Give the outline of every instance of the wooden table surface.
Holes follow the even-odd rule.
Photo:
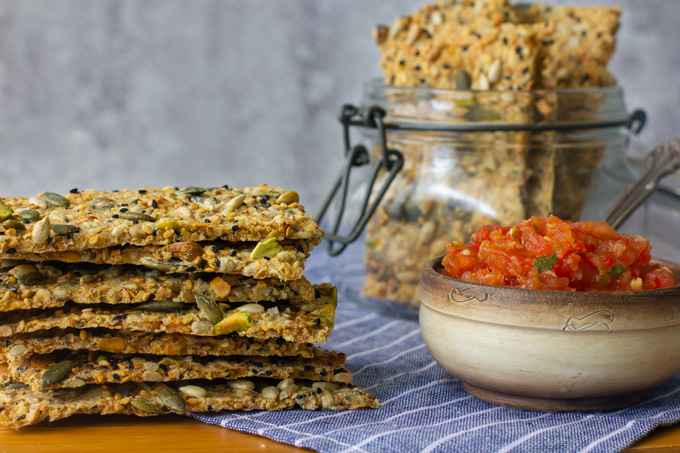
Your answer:
[[[154,417],[114,416],[78,416],[52,423],[41,424],[16,430],[0,429],[0,453],[31,453],[38,452],[61,453],[90,452],[146,453],[154,451],[198,453],[239,452],[245,453],[254,452],[264,453],[269,452],[298,453],[310,451],[292,447],[261,437],[243,433],[203,423],[187,417],[174,415],[165,415]],[[649,452],[680,451],[680,424],[671,427],[658,429],[627,451],[636,453]]]

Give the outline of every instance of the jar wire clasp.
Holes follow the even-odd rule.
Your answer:
[[[316,220],[319,224],[339,192],[338,211],[330,231],[325,234],[328,252],[332,256],[337,256],[350,244],[360,236],[366,224],[377,208],[393,180],[404,165],[404,158],[401,152],[387,147],[386,130],[384,120],[386,113],[381,107],[373,106],[366,110],[362,110],[352,105],[348,104],[342,107],[339,119],[343,126],[345,154],[345,162],[340,174],[323,204]],[[381,151],[371,171],[369,181],[362,198],[362,203],[359,217],[346,235],[340,234],[340,228],[348,199],[351,172],[354,167],[361,167],[370,163],[370,156],[366,147],[360,144],[352,145],[350,130],[351,126],[355,126],[378,129]],[[384,180],[372,200],[373,189],[381,169],[387,172]]]

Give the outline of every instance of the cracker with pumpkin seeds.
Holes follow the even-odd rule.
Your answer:
[[[127,330],[87,329],[53,329],[29,334],[19,334],[3,339],[0,345],[0,362],[20,358],[32,353],[45,354],[61,350],[77,351],[82,350],[127,354],[166,355],[190,355],[202,357],[239,355],[246,356],[272,356],[281,357],[298,355],[302,357],[309,358],[313,356],[313,347],[311,343],[289,342],[280,337],[261,340],[238,336],[211,337],[179,334],[138,332]]]
[[[0,259],[23,260],[34,262],[51,261],[58,261],[70,263],[86,263],[118,265],[123,264],[140,265],[167,273],[189,273],[204,272],[241,275],[258,279],[275,278],[286,281],[302,279],[305,261],[312,246],[307,240],[279,243],[272,237],[257,243],[246,242],[240,243],[211,242],[201,243],[190,241],[177,242],[166,246],[155,245],[115,247],[82,251],[54,252],[37,253],[8,250],[0,254]]]
[[[224,379],[235,379],[259,377],[279,379],[291,378],[344,383],[351,383],[352,375],[344,365],[345,354],[315,348],[313,358],[293,357],[258,357],[236,356],[221,358],[203,358],[188,356],[150,356],[111,354],[105,354],[97,351],[83,352],[60,352],[44,355],[35,354],[16,359],[11,359],[7,365],[11,379],[27,384],[33,390],[81,387],[90,384],[137,382],[164,382],[203,379],[207,380]]]
[[[222,307],[215,302],[196,294],[196,304],[185,304],[179,303],[172,307],[149,307],[148,303],[130,307],[117,305],[96,305],[85,307],[69,303],[62,308],[7,312],[0,315],[0,337],[8,337],[15,334],[36,332],[54,328],[63,329],[71,328],[86,329],[98,328],[121,329],[159,333],[163,332],[187,334],[202,336],[221,336],[230,334],[263,340],[282,337],[285,341],[308,343],[325,343],[333,327],[337,297],[336,289],[329,284],[315,285],[315,301],[297,303],[285,301],[227,305]]]
[[[63,195],[46,192],[30,198],[1,198],[0,218],[3,222],[0,250],[4,252],[11,248],[25,252],[34,252],[86,250],[124,245],[163,245],[189,240],[197,242],[219,240],[235,242],[263,240],[272,237],[278,241],[304,239],[318,243],[323,235],[323,231],[298,203],[299,198],[296,192],[263,185],[239,189],[216,188],[206,189],[193,187],[181,189],[168,188],[160,189],[147,188],[114,192],[89,190]]]
[[[579,7],[551,6],[543,4],[532,4],[515,8],[520,22],[533,24],[540,40],[539,55],[539,87],[549,89],[589,88],[615,85],[616,81],[607,68],[607,64],[614,52],[621,11],[618,7]]]
[[[396,19],[390,27],[378,26],[374,34],[381,51],[380,63],[386,84],[402,86],[425,86],[440,89],[532,89],[535,79],[535,62],[537,46],[535,32],[531,26],[513,23],[513,11],[506,1],[458,2],[454,4],[441,2],[426,6],[415,14]]]
[[[80,304],[133,304],[151,301],[195,302],[194,292],[215,301],[236,302],[288,300],[296,302],[314,300],[314,289],[306,278],[286,282],[271,278],[260,280],[234,275],[200,273],[196,274],[166,274],[143,267],[129,266],[102,266],[87,264],[67,264],[59,262],[28,263],[24,262],[12,263],[8,261],[0,271],[0,311],[41,308],[59,307],[70,301]]]
[[[25,384],[6,382],[0,386],[0,404],[4,409],[0,414],[0,427],[17,428],[42,422],[59,420],[77,414],[127,414],[141,416],[151,416],[163,413],[215,412],[229,410],[279,410],[297,408],[308,410],[333,410],[378,408],[378,400],[367,392],[351,384],[339,384],[320,381],[295,380],[291,379],[277,380],[254,379],[213,382],[207,384],[202,381],[188,381],[164,384],[129,383],[113,385],[93,385],[72,389],[60,389],[36,392],[29,389]]]

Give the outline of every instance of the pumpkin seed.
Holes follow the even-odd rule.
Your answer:
[[[152,258],[145,257],[140,260],[140,264],[141,264],[152,269],[158,270],[165,273],[172,273],[176,272],[181,269],[181,261],[177,260],[173,261],[164,261],[152,259]]]
[[[34,285],[40,283],[44,279],[40,272],[31,272],[23,275],[18,278],[19,283],[26,286]]]
[[[186,403],[184,399],[179,392],[172,388],[166,385],[162,385],[157,388],[157,393],[164,405],[172,410],[177,411],[184,411],[186,408]]]
[[[466,90],[470,89],[471,85],[471,78],[469,73],[463,70],[459,70],[456,75],[455,81],[456,89],[462,90]]]
[[[119,217],[123,219],[129,220],[146,221],[155,222],[156,220],[155,218],[147,214],[134,212],[121,212],[120,214],[119,212]]]
[[[17,231],[25,231],[26,229],[25,225],[20,221],[15,219],[6,219],[2,224],[2,225],[5,230],[10,229],[14,229]]]
[[[206,190],[205,188],[194,186],[189,186],[181,189],[180,192],[183,193],[191,195],[196,195],[204,193]]]
[[[44,388],[57,383],[63,379],[72,369],[74,365],[74,362],[70,360],[64,360],[52,366],[45,371],[41,377],[41,386]]]
[[[29,209],[25,210],[24,210],[19,213],[19,217],[24,220],[37,220],[40,216],[39,212],[35,210]]]
[[[217,303],[197,293],[194,294],[198,306],[200,311],[204,318],[214,325],[220,322],[224,318],[224,314],[217,304]]]
[[[187,305],[182,303],[169,301],[152,301],[141,304],[135,308],[138,310],[156,312],[173,312],[185,310],[187,307]]]
[[[72,225],[62,224],[51,225],[51,229],[55,234],[60,235],[66,235],[76,233],[80,231],[80,229],[79,228]]]
[[[0,201],[0,220],[4,220],[10,217],[13,213],[13,212],[12,208],[4,203],[4,202]]]
[[[70,206],[70,201],[64,197],[58,194],[50,192],[45,192],[42,197],[44,201],[45,201],[50,205],[58,207],[63,207],[65,208]]]
[[[148,398],[135,397],[131,399],[131,404],[136,408],[140,410],[145,412],[156,413],[163,413],[167,411],[165,409]]]

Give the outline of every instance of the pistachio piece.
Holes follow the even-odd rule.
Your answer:
[[[63,207],[65,208],[70,206],[70,201],[66,198],[58,194],[51,192],[44,192],[42,196],[43,200],[52,206],[57,207]]]
[[[19,217],[23,220],[28,220],[30,221],[37,220],[40,216],[39,212],[35,210],[29,209],[25,210],[24,210],[19,213]]]
[[[165,406],[172,410],[180,412],[186,410],[186,403],[184,399],[180,393],[176,390],[164,384],[159,386],[156,390],[159,397]]]
[[[57,383],[63,379],[72,369],[74,365],[74,362],[70,360],[65,360],[53,365],[46,370],[41,377],[41,386],[44,388]]]
[[[219,323],[224,317],[224,315],[217,303],[207,298],[200,294],[196,293],[195,292],[194,296],[200,312],[202,316],[212,324],[214,325]]]
[[[225,335],[233,332],[247,330],[251,322],[250,314],[246,312],[237,312],[226,317],[221,321],[214,325],[214,332],[218,335]]]
[[[49,217],[45,216],[42,220],[38,221],[34,226],[32,233],[32,237],[35,243],[39,245],[45,244],[50,236],[51,228],[51,224],[49,220]]]
[[[179,228],[179,222],[178,222],[174,220],[167,220],[167,219],[162,221],[157,224],[158,229],[165,230],[173,230]]]
[[[167,301],[151,301],[138,305],[135,309],[144,311],[157,312],[174,312],[181,311],[187,309],[188,305],[179,302]]]
[[[51,230],[57,235],[66,235],[76,233],[80,231],[80,229],[79,228],[72,225],[62,224],[51,225]]]
[[[285,204],[287,205],[295,202],[299,202],[299,196],[297,192],[295,191],[286,191],[279,196],[276,201],[279,204]]]
[[[25,225],[20,221],[15,219],[6,219],[2,224],[2,225],[5,230],[12,229],[13,229],[17,231],[25,231],[26,229]]]
[[[157,404],[153,401],[151,399],[138,397],[131,398],[131,404],[136,408],[144,412],[155,413],[163,413],[167,411],[164,408]]]
[[[257,259],[265,257],[273,257],[284,249],[278,243],[275,238],[269,238],[258,242],[258,243],[249,256],[252,259]]]
[[[204,193],[206,190],[205,188],[194,186],[188,186],[181,189],[180,188],[180,192],[183,193],[191,195],[196,195]]]
[[[4,220],[10,217],[13,213],[13,212],[12,208],[4,203],[4,202],[0,201],[0,221]]]
[[[135,212],[131,212],[121,212],[118,214],[120,218],[128,220],[137,221],[144,221],[155,222],[156,220],[155,218],[147,214]]]

